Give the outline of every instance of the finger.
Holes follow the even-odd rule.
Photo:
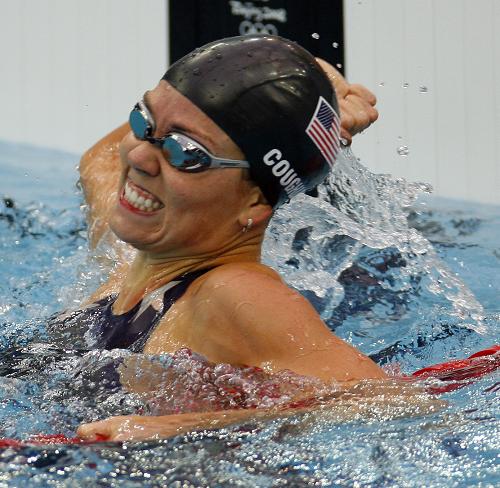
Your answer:
[[[105,422],[96,422],[92,423],[81,424],[78,428],[76,432],[77,436],[85,440],[96,440],[103,437],[107,439],[111,437],[111,433],[108,426],[106,426]]]
[[[343,141],[342,142],[343,144],[348,146],[351,145],[352,141],[352,137],[349,131],[348,131],[342,127],[340,135]]]
[[[362,99],[356,96],[349,95],[347,99],[347,103],[349,112],[354,119],[353,127],[359,131],[365,129],[374,122],[378,119],[378,112],[376,108],[372,107],[369,103]]]
[[[348,95],[343,106],[345,113],[350,116],[350,124],[347,128],[353,134],[360,132],[372,124],[378,117],[378,111],[367,102],[359,97],[354,95]]]
[[[351,84],[349,87],[349,93],[352,94],[356,95],[367,101],[370,105],[374,106],[377,102],[377,98],[376,97],[372,92],[362,85],[358,84]]]
[[[352,113],[351,105],[345,100],[339,100],[339,106],[341,121],[341,127],[349,131],[353,127],[355,123],[355,119]]]

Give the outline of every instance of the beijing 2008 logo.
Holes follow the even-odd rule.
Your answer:
[[[266,5],[265,6],[255,5],[254,2],[248,1],[244,2],[236,0],[230,0],[229,4],[231,8],[231,15],[236,16],[245,17],[239,24],[239,35],[257,34],[278,35],[278,29],[274,23],[269,23],[265,21],[268,21],[285,23],[287,20],[287,11],[283,8],[272,8]]]
[[[239,34],[242,35],[255,34],[259,34],[278,35],[278,30],[275,25],[271,24],[263,24],[259,22],[252,23],[251,21],[245,20],[240,23],[239,28]]]

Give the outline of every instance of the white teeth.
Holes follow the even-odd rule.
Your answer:
[[[151,212],[158,209],[161,205],[160,202],[154,200],[143,196],[138,193],[130,186],[128,180],[125,185],[124,192],[124,196],[127,201],[136,208],[142,211]]]

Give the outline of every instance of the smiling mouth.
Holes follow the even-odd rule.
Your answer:
[[[127,179],[122,192],[121,199],[130,209],[147,213],[152,213],[164,206],[160,200],[150,193],[136,185],[129,179]]]

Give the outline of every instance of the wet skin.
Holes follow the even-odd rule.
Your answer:
[[[130,309],[147,294],[184,272],[210,268],[209,272],[197,279],[167,313],[146,343],[144,352],[152,354],[171,353],[185,347],[203,355],[211,362],[260,366],[271,372],[286,369],[326,381],[353,382],[368,378],[386,378],[381,369],[364,355],[333,335],[306,299],[286,286],[275,272],[260,263],[261,242],[272,211],[259,189],[248,178],[245,169],[216,169],[194,174],[179,171],[168,164],[168,154],[147,142],[136,139],[125,125],[95,146],[82,159],[81,170],[83,186],[91,208],[91,218],[105,227],[108,222],[115,235],[139,250],[132,264],[125,261],[89,301],[93,301],[114,291],[120,292],[114,307],[114,313],[122,313]],[[160,137],[171,131],[181,132],[195,139],[220,158],[244,159],[244,155],[234,143],[211,119],[165,81],[161,81],[156,88],[146,94],[145,100],[157,124],[155,137]],[[158,206],[153,212],[136,209],[125,197],[123,191],[126,184]],[[102,421],[94,430],[88,426],[79,432],[87,437],[102,427]],[[123,383],[134,389],[133,375],[123,374]],[[104,154],[99,176],[95,175],[95,163]],[[121,137],[119,166],[114,143]],[[243,232],[249,218],[254,222],[251,231]],[[112,196],[112,183],[117,184],[119,192]],[[150,420],[159,423],[160,416]]]
[[[259,263],[261,243],[271,212],[260,191],[246,178],[243,169],[216,169],[194,174],[179,171],[168,163],[168,154],[148,142],[137,139],[129,132],[121,143],[120,152],[122,165],[118,200],[109,217],[110,226],[116,235],[139,250],[136,259],[121,279],[120,295],[114,305],[114,313],[122,313],[130,309],[146,294],[188,270],[214,268],[194,283],[163,319],[146,343],[145,353],[172,353],[181,348],[189,348],[207,357],[210,361],[265,366],[271,371],[288,368],[301,374],[317,376],[322,379],[347,381],[383,375],[377,366],[331,333],[307,301],[302,296],[285,286],[276,273]],[[146,94],[145,100],[157,123],[156,136],[160,137],[174,130],[183,132],[207,146],[210,151],[220,157],[244,159],[243,155],[229,137],[195,106],[166,82],[162,80],[157,87]],[[123,197],[123,187],[127,181],[161,206],[152,212],[136,211]],[[255,224],[249,232],[241,232],[249,217]],[[106,285],[99,293],[107,294]]]
[[[218,254],[235,245],[235,238],[242,226],[238,220],[245,217],[239,215],[246,204],[252,184],[244,177],[242,169],[217,169],[196,173],[186,173],[173,168],[166,160],[168,155],[148,142],[137,140],[130,131],[122,141],[120,151],[122,163],[121,187],[128,177],[132,182],[153,195],[161,202],[162,207],[151,213],[134,213],[119,201],[110,217],[110,226],[119,237],[139,249],[165,259],[188,257],[207,254]],[[225,133],[194,105],[163,80],[157,87],[145,95],[145,100],[157,124],[156,136],[160,137],[172,131],[182,132],[201,143],[213,154],[234,159],[243,159],[244,155]]]

